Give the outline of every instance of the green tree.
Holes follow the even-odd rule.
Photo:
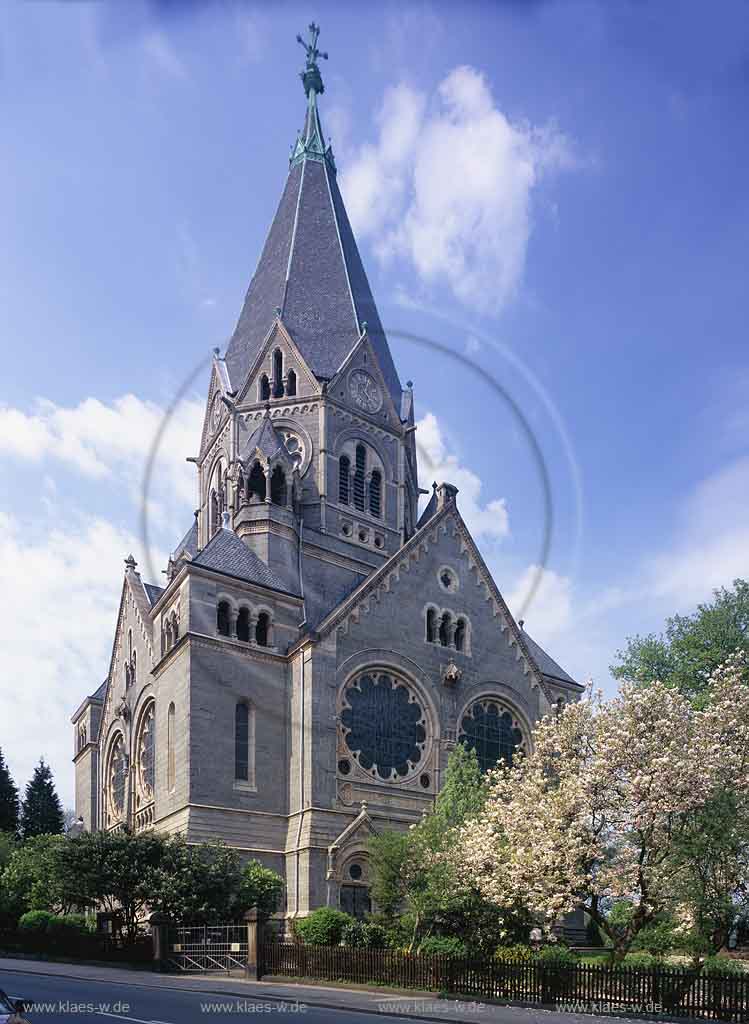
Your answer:
[[[17,834],[19,826],[19,804],[18,791],[0,749],[0,832]]]
[[[615,678],[645,684],[658,680],[674,687],[699,706],[704,702],[710,675],[736,651],[749,653],[749,582],[736,578],[731,589],[722,588],[714,590],[712,602],[700,604],[692,615],[676,615],[667,619],[664,632],[659,635],[652,634],[628,638],[626,648],[617,652],[617,662],[610,668]]]
[[[174,836],[164,840],[161,858],[157,864],[148,868],[143,882],[150,909],[172,920],[191,924],[224,923],[238,915],[238,896],[242,879],[238,857],[235,851],[219,843],[189,845],[182,837]]]
[[[261,922],[267,921],[280,907],[284,888],[284,879],[272,869],[266,867],[256,860],[251,860],[245,866],[242,871],[238,897],[238,909],[243,912],[253,907],[257,909],[258,917]]]
[[[62,807],[54,785],[53,775],[50,768],[42,758],[34,770],[33,776],[26,788],[22,806],[20,829],[23,840],[36,836],[62,834],[64,823]]]
[[[61,914],[70,909],[70,903],[61,887],[57,864],[58,851],[65,843],[64,837],[49,835],[35,836],[13,849],[0,878],[5,914],[16,921],[25,913],[32,910],[43,910]]]
[[[515,934],[514,913],[501,910],[481,897],[477,890],[459,883],[448,853],[456,840],[456,830],[480,813],[486,799],[487,787],[474,751],[458,745],[450,755],[444,781],[432,811],[406,833],[386,832],[370,841],[369,849],[373,880],[372,895],[379,909],[391,919],[402,910],[412,925],[408,948],[414,950],[431,934],[453,935],[465,942],[475,952],[492,951],[505,935]]]

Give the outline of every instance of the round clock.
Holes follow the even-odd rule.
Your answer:
[[[349,377],[349,391],[352,401],[364,411],[370,413],[376,413],[382,407],[382,395],[376,382],[370,374],[360,368],[352,371]]]

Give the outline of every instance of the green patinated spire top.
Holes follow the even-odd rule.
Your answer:
[[[297,40],[304,48],[306,55],[306,67],[300,74],[307,98],[307,108],[304,128],[300,133],[292,150],[290,165],[293,166],[307,159],[326,162],[334,172],[335,166],[331,147],[325,144],[317,108],[317,97],[325,91],[318,63],[318,58],[328,59],[328,54],[319,50],[317,46],[320,29],[313,21],[308,27],[309,33],[309,41],[305,41],[301,35],[297,35]]]
[[[309,96],[311,90],[320,95],[325,91],[317,59],[321,57],[327,60],[328,56],[327,52],[321,52],[317,47],[320,29],[313,21],[308,27],[310,41],[306,42],[299,33],[296,38],[306,51],[306,65],[304,71],[300,72],[306,95]]]

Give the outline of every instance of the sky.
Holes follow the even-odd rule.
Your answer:
[[[228,343],[285,180],[289,152],[305,113],[297,35],[313,19],[320,23],[325,87],[319,111],[337,160],[339,181],[402,380],[414,380],[423,487],[444,478],[459,486],[458,503],[506,598],[529,632],[575,677],[614,692],[609,667],[628,636],[660,630],[666,615],[690,611],[716,588],[749,573],[749,374],[747,256],[749,237],[749,11],[744,3],[653,3],[599,0],[352,4],[132,2],[10,3],[0,6],[0,473],[0,745],[22,789],[40,755],[51,763],[65,805],[73,805],[71,713],[106,677],[127,553],[155,583],[197,503],[190,457],[197,452],[211,349]],[[149,552],[140,525],[144,469],[166,410],[173,406],[147,498]]]

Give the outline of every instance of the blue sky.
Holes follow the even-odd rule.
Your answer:
[[[5,4],[0,11],[0,295],[3,372],[0,378],[0,603],[5,630],[0,659],[0,742],[21,784],[40,753],[51,761],[67,803],[72,801],[70,713],[106,676],[124,557],[131,547],[144,565],[137,520],[142,465],[163,410],[191,371],[230,335],[285,179],[288,152],[303,118],[302,53],[294,38],[313,18],[321,23],[326,88],[320,111],[337,158],[342,189],[402,377],[415,382],[426,485],[438,474],[461,485],[460,502],[503,591],[517,611],[538,560],[544,520],[538,476],[519,422],[481,374],[505,388],[532,429],[549,468],[554,505],[551,553],[538,597],[525,612],[527,628],[571,673],[611,689],[607,668],[626,635],[658,629],[667,613],[689,610],[719,585],[749,572],[748,313],[749,15],[745,4],[528,2],[356,4],[147,3]],[[162,448],[150,512],[158,566],[187,526],[196,497],[185,456],[195,454],[206,373],[178,412]],[[454,360],[405,339],[398,331],[422,336],[454,349]]]

